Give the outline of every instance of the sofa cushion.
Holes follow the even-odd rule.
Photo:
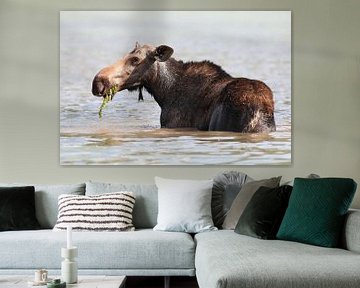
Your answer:
[[[342,247],[348,250],[355,252],[360,253],[360,232],[359,234],[360,228],[360,210],[358,209],[350,209],[347,214],[342,235],[341,240]]]
[[[275,177],[268,179],[258,180],[249,182],[243,185],[240,191],[237,195],[232,204],[230,209],[227,214],[224,220],[223,229],[230,229],[234,230],[237,223],[239,219],[245,208],[256,191],[262,186],[272,188],[278,187],[281,179],[281,175],[280,177]]]
[[[36,218],[35,209],[35,203],[34,186],[27,186],[25,187],[0,187],[0,231],[23,230],[39,229],[40,226]]]
[[[40,224],[41,228],[46,229],[52,229],[55,225],[57,220],[58,212],[58,197],[62,194],[85,195],[85,184],[71,184],[49,185],[25,184],[27,185],[17,183],[15,184],[4,183],[0,183],[0,186],[35,186],[35,201],[36,215],[37,219]]]
[[[261,288],[265,287],[288,288],[303,288],[307,287],[316,288],[339,288],[350,288],[357,287],[360,282],[360,254],[341,249],[319,247],[295,242],[275,240],[264,240],[237,234],[230,230],[222,230],[213,232],[197,234],[195,240],[197,246],[196,251],[195,264],[197,280],[200,288]]]
[[[159,177],[155,177],[155,181],[158,188],[158,195],[159,211],[157,219],[157,224],[154,228],[154,230],[195,233],[214,230],[217,227],[214,227],[211,212],[211,203],[213,180],[190,180],[168,179]]]
[[[99,269],[112,271],[113,269],[122,270],[129,270],[190,269],[194,269],[195,245],[191,236],[185,233],[171,232],[160,232],[148,229],[129,232],[72,232],[73,245],[78,247],[78,255],[77,259],[79,270],[87,271]],[[62,247],[66,247],[66,231],[57,232],[50,230],[38,230],[32,231],[1,232],[0,240],[0,269],[26,269],[35,270],[45,266],[48,270],[60,269],[62,259],[60,253]]]
[[[356,188],[356,184],[352,179],[344,178],[320,178],[316,179],[296,178],[294,182],[294,186],[285,215],[277,235],[278,239],[300,242],[315,245],[327,247],[337,247],[339,243],[344,221],[349,207],[354,196]]]
[[[92,182],[90,181],[86,183],[86,195],[96,195],[106,193],[121,191],[130,191],[134,193],[136,200],[134,207],[133,214],[133,223],[136,229],[151,228],[155,226],[157,222],[158,204],[158,195],[157,188],[155,184],[130,184],[114,183]]]
[[[214,182],[212,192],[212,204],[211,202],[213,222],[216,227],[221,228],[225,218],[233,202],[240,190],[243,185],[247,182],[251,181],[253,179],[244,173],[236,171],[228,171],[219,174],[214,178]]]
[[[235,229],[236,233],[250,236],[263,239],[275,239],[277,233],[286,210],[293,186],[284,185],[276,188],[260,187],[253,196],[240,217]]]
[[[133,231],[134,227],[132,221],[132,213],[135,201],[135,198],[132,192],[122,192],[106,193],[106,194],[87,196],[71,195],[64,194],[59,197],[59,213],[57,223],[53,229],[56,231],[66,230],[69,225],[71,226],[74,231],[119,231]]]

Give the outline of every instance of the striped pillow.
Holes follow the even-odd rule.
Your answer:
[[[135,202],[135,197],[133,192],[129,192],[125,192],[105,193],[106,194],[88,196],[68,195],[64,194],[59,196],[58,201],[58,206],[59,210],[57,222],[54,228],[55,231],[66,230],[68,225],[72,226],[73,231],[133,231],[134,227],[132,221],[132,213]]]

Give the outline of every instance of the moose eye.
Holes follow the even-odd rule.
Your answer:
[[[138,65],[140,61],[140,59],[136,57],[132,57],[134,58],[129,59],[130,64],[133,66]]]

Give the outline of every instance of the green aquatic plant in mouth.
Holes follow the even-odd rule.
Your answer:
[[[117,86],[115,85],[105,92],[105,94],[103,98],[103,101],[99,109],[99,110],[98,114],[100,119],[102,118],[102,112],[105,107],[109,101],[110,102],[113,98],[113,97],[117,91]]]

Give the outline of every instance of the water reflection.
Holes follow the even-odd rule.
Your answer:
[[[109,164],[117,165],[132,164],[172,165],[176,164],[191,165],[201,165],[205,163],[209,165],[228,164],[234,165],[257,164],[268,164],[269,159],[278,164],[288,164],[288,146],[289,132],[279,132],[267,134],[246,134],[223,132],[208,132],[192,130],[174,129],[156,129],[152,130],[127,132],[105,130],[92,133],[82,133],[78,131],[69,131],[61,134],[61,147],[66,153],[66,159],[62,159],[63,164],[87,165],[92,164],[104,165]]]

